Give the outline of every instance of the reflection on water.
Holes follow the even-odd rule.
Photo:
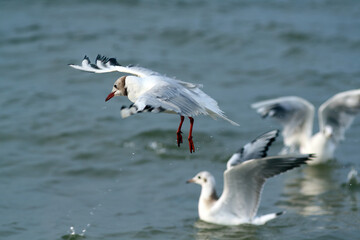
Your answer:
[[[288,198],[285,202],[286,206],[295,210],[300,214],[304,216],[325,215],[334,215],[340,206],[341,207],[348,195],[341,186],[342,186],[337,176],[337,171],[338,167],[333,163],[327,164],[316,166],[308,166],[297,173],[302,175],[288,181],[285,185],[284,190],[284,195]],[[353,202],[356,202],[356,198]]]
[[[329,165],[322,165],[318,166],[311,166],[304,168],[303,173],[303,179],[300,183],[300,193],[306,196],[316,196],[324,193],[330,190],[335,183],[335,181],[333,177],[334,172],[333,171],[333,166]]]
[[[199,220],[194,223],[194,226],[197,231],[195,237],[196,240],[200,240],[223,239],[253,239],[255,240],[260,238],[257,235],[257,231],[258,227],[253,225],[247,224],[236,226],[224,226],[207,223]]]

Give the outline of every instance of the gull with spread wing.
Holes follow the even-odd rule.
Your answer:
[[[278,134],[278,131],[274,130],[264,134],[247,144],[232,156],[227,163],[227,168],[224,173],[224,184],[222,196],[218,197],[215,190],[215,178],[205,170],[186,182],[199,184],[202,188],[198,204],[198,211],[200,219],[204,221],[221,225],[237,225],[246,223],[258,225],[264,224],[282,214],[283,212],[267,214],[262,216],[256,217],[261,195],[262,189],[266,179],[299,166],[306,163],[313,156],[310,154],[302,155],[298,154],[267,157],[267,150]]]
[[[269,116],[277,120],[283,125],[283,129],[282,133],[285,147],[283,151],[285,153],[298,151],[303,154],[308,153],[314,153],[317,157],[309,164],[317,164],[326,162],[334,157],[335,150],[339,142],[344,139],[345,132],[351,125],[355,117],[360,111],[360,89],[357,89],[338,93],[322,104],[318,110],[319,132],[312,136],[315,107],[311,103],[304,99],[294,96],[283,97],[262,101],[250,105],[264,118]]]
[[[146,112],[150,112],[157,113],[161,112],[168,113],[174,113],[180,115],[180,123],[177,132],[177,143],[179,147],[182,142],[181,128],[185,117],[188,117],[190,121],[190,129],[188,138],[190,151],[194,153],[195,149],[192,137],[192,132],[194,120],[193,117],[201,114],[210,116],[215,119],[219,117],[229,122],[234,125],[239,125],[227,118],[218,106],[217,102],[201,90],[201,85],[185,82],[167,77],[151,70],[135,66],[123,66],[118,63],[115,58],[108,58],[98,55],[94,65],[86,55],[81,65],[68,64],[73,68],[94,73],[99,73],[118,72],[132,74],[130,75],[122,76],[115,81],[111,92],[107,97],[105,101],[109,100],[115,96],[127,96],[129,100],[134,103],[127,107],[123,106],[121,109],[121,116],[125,118],[137,113]]]

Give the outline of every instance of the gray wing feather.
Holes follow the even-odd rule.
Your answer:
[[[258,113],[264,118],[269,116],[279,121],[283,126],[282,136],[284,137],[285,145],[289,145],[298,144],[297,141],[303,136],[310,137],[312,132],[313,121],[314,115],[314,106],[309,102],[304,99],[294,96],[290,96],[288,97],[283,97],[259,102],[252,104],[251,107],[257,110]]]
[[[222,195],[219,200],[218,210],[222,211],[235,212],[240,217],[245,217],[251,220],[256,215],[263,185],[266,179],[304,164],[313,156],[309,154],[304,155],[294,155],[276,156],[250,160],[245,162],[225,171],[224,176],[224,190]]]
[[[355,117],[360,111],[360,89],[356,90],[352,90],[344,92],[339,93],[335,95],[320,106],[318,116],[319,114],[319,123],[320,131],[330,131],[333,138],[337,141],[343,140],[345,132],[351,125]]]
[[[277,130],[273,130],[261,135],[255,139],[251,142],[245,145],[235,153],[232,156],[227,163],[227,169],[237,165],[238,164],[247,160],[254,159],[262,158],[267,156],[267,152],[270,146],[275,140],[278,135],[279,131]]]
[[[142,112],[146,108],[160,109],[163,111],[173,112],[185,116],[195,116],[201,114],[206,114],[206,110],[201,106],[189,95],[185,92],[179,91],[175,85],[164,85],[156,86],[150,90],[139,97],[134,104],[137,108],[137,112]]]

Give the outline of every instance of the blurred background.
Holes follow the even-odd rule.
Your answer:
[[[307,99],[317,107],[338,92],[360,88],[360,2],[355,0],[292,1],[288,0],[227,1],[183,0],[160,1],[152,0],[95,1],[45,0],[32,1],[0,0],[0,7],[0,200],[0,239],[251,239],[357,239],[360,233],[360,186],[346,184],[347,175],[352,168],[360,170],[359,148],[360,130],[360,116],[355,120],[344,141],[336,151],[336,161],[320,167],[303,167],[270,179],[265,186],[258,215],[286,210],[286,214],[262,226],[222,227],[198,221],[197,205],[200,187],[184,183],[202,169],[212,172],[217,180],[217,192],[222,192],[222,176],[227,160],[241,146],[264,132],[281,127],[276,122],[261,119],[249,106],[253,102],[275,97],[294,95]],[[120,107],[131,103],[124,97],[104,101],[119,73],[95,74],[82,72],[68,67],[69,63],[79,64],[86,54],[93,61],[97,54],[114,57],[123,65],[135,64],[181,80],[205,85],[204,91],[218,101],[220,107],[229,118],[239,123],[241,127],[235,127],[224,121],[202,116],[195,118],[194,133],[195,153],[190,155],[187,140],[179,149],[176,144],[176,132],[179,116],[164,114],[141,114],[125,119],[120,118]],[[282,149],[282,137],[270,148],[270,154],[276,154]],[[187,120],[183,127],[185,141],[189,125]],[[317,131],[317,118],[314,126]]]

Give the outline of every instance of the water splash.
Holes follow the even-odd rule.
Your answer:
[[[70,226],[69,234],[67,235],[62,236],[62,239],[67,240],[76,240],[83,239],[85,238],[85,234],[87,230],[91,225],[88,223],[84,229],[82,229],[80,234],[77,234],[75,230],[74,226]]]
[[[62,239],[67,240],[74,240],[81,239],[85,238],[85,234],[91,226],[90,222],[89,224],[88,222],[85,227],[79,232],[81,233],[76,233],[75,228],[74,226],[70,226],[69,233],[70,234],[62,236]],[[94,207],[89,211],[89,215],[94,216],[98,208],[102,207],[102,204],[100,203],[95,207]],[[106,193],[107,192],[111,192],[112,191],[111,189],[107,189]]]
[[[166,152],[166,148],[164,148],[162,144],[155,141],[151,141],[148,145],[149,148],[154,151],[158,154],[165,154]]]

